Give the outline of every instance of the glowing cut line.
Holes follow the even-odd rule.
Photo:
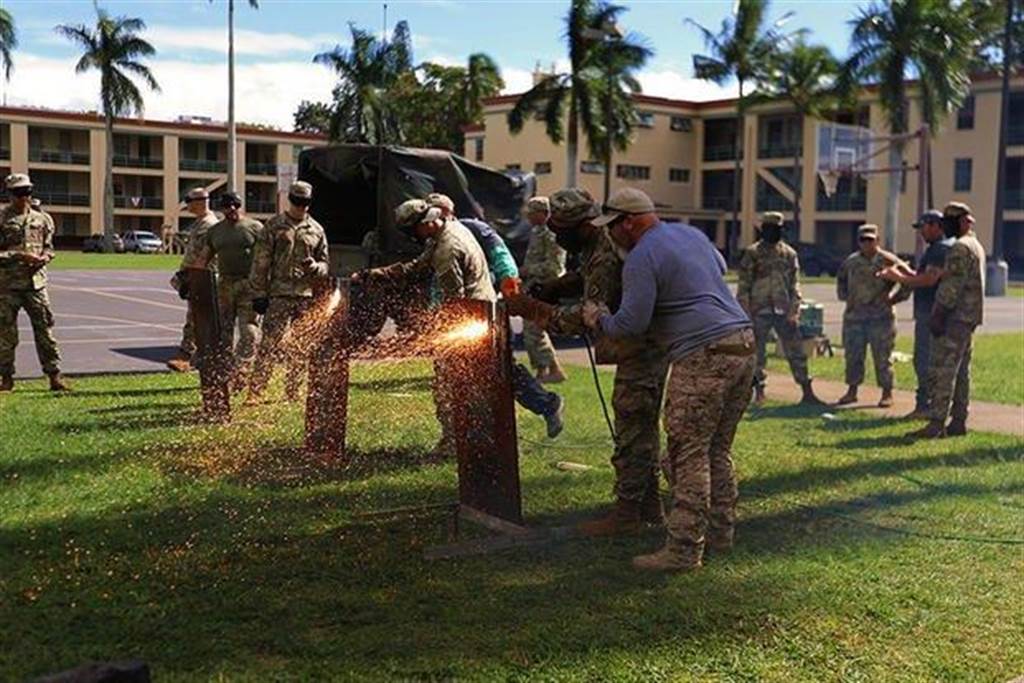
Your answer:
[[[462,324],[441,335],[440,341],[446,343],[467,343],[476,341],[481,339],[487,335],[489,331],[489,327],[486,321],[474,320]]]

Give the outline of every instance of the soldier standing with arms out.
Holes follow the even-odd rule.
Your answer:
[[[204,187],[190,189],[186,196],[186,208],[195,218],[188,230],[189,239],[179,270],[194,267],[200,267],[195,265],[195,258],[199,245],[205,238],[206,233],[219,219],[209,206],[209,194]],[[186,320],[182,330],[182,339],[177,354],[167,362],[168,367],[178,372],[188,372],[191,368],[191,361],[197,349],[191,306],[186,313]],[[175,290],[179,290],[184,280],[183,275],[179,272],[171,279],[171,285]]]
[[[878,226],[865,223],[858,228],[859,250],[848,257],[840,267],[837,277],[837,296],[840,301],[846,302],[842,330],[848,390],[838,401],[839,405],[856,403],[858,386],[864,381],[866,348],[870,344],[877,381],[882,391],[879,407],[892,407],[893,373],[891,357],[896,335],[896,319],[890,292],[893,285],[876,276],[883,270],[899,262],[898,257],[878,247]]]
[[[197,249],[194,261],[196,267],[205,268],[216,258],[218,306],[225,346],[235,351],[234,384],[240,387],[255,358],[259,331],[259,319],[253,307],[249,279],[255,245],[263,231],[262,223],[244,215],[242,211],[242,198],[238,193],[228,192],[220,196],[220,205],[225,217],[209,229]],[[181,297],[187,300],[188,290],[183,286],[178,289]],[[238,326],[237,345],[234,337],[236,322]]]
[[[527,219],[531,226],[531,232],[522,270],[525,285],[527,289],[561,277],[565,271],[566,252],[558,245],[554,233],[546,226],[550,215],[550,204],[547,197],[538,196],[530,199],[526,205]],[[566,380],[566,376],[558,361],[555,349],[547,332],[530,321],[524,321],[523,335],[525,347],[531,364],[541,382],[558,383]]]
[[[32,326],[38,358],[52,391],[65,391],[69,389],[60,372],[60,353],[53,333],[54,319],[46,288],[47,283],[46,266],[54,257],[53,237],[54,229],[52,217],[31,207],[33,184],[27,174],[12,174],[6,178],[6,188],[13,200],[0,214],[0,392],[9,392],[14,388],[15,352],[18,343],[17,320],[19,310],[24,308]]]
[[[970,368],[973,332],[983,321],[986,255],[973,230],[975,220],[969,206],[960,202],[951,202],[943,209],[944,234],[957,239],[948,252],[929,322],[932,340],[929,382],[931,391],[928,424],[912,435],[925,438],[966,435],[970,388]],[[945,421],[951,417],[948,427]]]
[[[800,306],[802,299],[799,287],[799,266],[796,251],[782,240],[784,216],[777,212],[767,212],[762,215],[759,240],[744,250],[739,264],[739,282],[736,296],[739,303],[753,321],[757,350],[755,377],[755,403],[760,404],[765,399],[766,363],[765,348],[769,331],[774,329],[784,349],[794,379],[801,387],[803,392],[801,403],[809,405],[823,405],[814,393],[807,365],[807,358],[800,341],[798,325]]]
[[[315,279],[328,277],[329,253],[325,233],[321,225],[308,214],[312,198],[312,186],[304,181],[296,181],[290,185],[287,210],[269,219],[255,245],[249,279],[253,310],[264,317],[262,338],[253,368],[249,400],[258,401],[267,387],[276,360],[280,360],[284,354],[281,344],[292,323],[304,314],[313,302],[313,286]],[[307,359],[304,354],[300,359],[292,359],[291,371],[300,378]],[[289,383],[289,398],[295,398],[295,389]]]
[[[586,535],[603,536],[634,533],[645,523],[662,523],[657,472],[660,450],[659,418],[668,364],[664,351],[645,334],[617,339],[602,337],[596,341],[594,351],[598,363],[616,363],[612,404],[614,415],[615,447],[612,462],[615,472],[615,506],[607,516],[580,524],[579,530]],[[582,317],[582,303],[565,306],[553,305],[562,297],[582,294],[585,299],[603,303],[613,312],[618,309],[622,293],[622,261],[604,228],[592,223],[601,213],[599,205],[585,189],[569,188],[550,195],[551,216],[548,223],[565,251],[579,254],[580,270],[541,287],[544,302],[525,295],[512,299],[510,313],[521,315],[553,334],[580,335],[589,331]]]
[[[929,393],[928,373],[930,361],[932,336],[929,327],[929,321],[939,283],[943,270],[947,253],[954,243],[954,239],[946,237],[943,228],[943,213],[936,210],[928,210],[914,225],[927,245],[918,262],[916,271],[906,268],[902,263],[881,272],[877,275],[891,282],[899,283],[902,287],[895,297],[896,302],[905,300],[913,290],[914,330],[914,366],[917,382],[914,411],[907,416],[911,419],[928,419]]]

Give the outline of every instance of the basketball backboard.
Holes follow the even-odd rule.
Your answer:
[[[840,176],[856,173],[870,172],[873,164],[873,138],[871,130],[867,127],[823,121],[817,123],[817,152],[816,169],[824,187],[825,194],[830,197],[835,191]]]

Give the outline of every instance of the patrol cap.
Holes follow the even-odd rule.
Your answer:
[[[858,227],[857,233],[859,239],[864,238],[868,238],[877,240],[879,230],[877,225],[873,224],[863,224]]]
[[[218,202],[220,207],[225,208],[235,206],[241,206],[243,202],[241,195],[237,192],[225,192],[220,197]]]
[[[647,194],[637,188],[622,188],[613,194],[603,208],[604,213],[592,222],[596,226],[604,226],[623,216],[648,214],[655,211],[654,203]]]
[[[600,215],[600,207],[586,190],[581,188],[567,188],[555,192],[549,199],[550,211],[549,224],[555,227],[566,228],[571,228],[585,221],[592,220]]]
[[[527,212],[549,213],[551,209],[549,199],[545,196],[536,196],[529,199],[526,206]]]
[[[29,175],[21,173],[12,173],[6,177],[5,184],[7,190],[12,190],[20,188],[32,188],[33,186]]]
[[[761,215],[761,225],[776,224],[780,225],[784,223],[784,215],[780,212],[771,211],[765,212]]]
[[[186,195],[186,201],[190,202],[200,200],[207,200],[210,196],[208,191],[203,187],[196,187],[189,190]]]
[[[436,206],[431,206],[426,200],[418,199],[411,199],[404,202],[397,207],[395,211],[395,222],[397,227],[404,229],[410,229],[421,223],[428,222],[440,218],[441,214],[441,209]]]
[[[431,206],[440,208],[452,213],[455,211],[455,205],[453,200],[447,195],[437,192],[428,194],[425,201]]]
[[[962,202],[949,202],[944,208],[943,215],[948,217],[957,218],[967,215],[974,215],[969,205]]]
[[[305,181],[298,180],[291,183],[289,190],[289,195],[300,198],[311,199],[313,194],[313,189],[311,184]]]
[[[941,224],[943,217],[942,212],[934,209],[923,212],[917,221],[913,223],[913,228],[919,228],[928,223],[937,223]]]

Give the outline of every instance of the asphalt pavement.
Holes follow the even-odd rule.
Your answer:
[[[170,272],[156,271],[51,271],[49,289],[56,320],[56,335],[62,351],[64,371],[69,374],[154,371],[165,369],[165,361],[172,356],[179,342],[186,307],[169,286]],[[1020,331],[1024,328],[1024,299],[1012,297],[986,300],[985,323],[980,333]],[[809,284],[803,287],[804,297],[824,304],[826,333],[839,344],[843,303],[836,301],[833,285]],[[34,351],[29,321],[22,312],[18,324],[20,343],[17,352],[17,376],[36,377],[42,374]],[[913,326],[911,305],[908,301],[897,308],[899,335],[911,335]]]

